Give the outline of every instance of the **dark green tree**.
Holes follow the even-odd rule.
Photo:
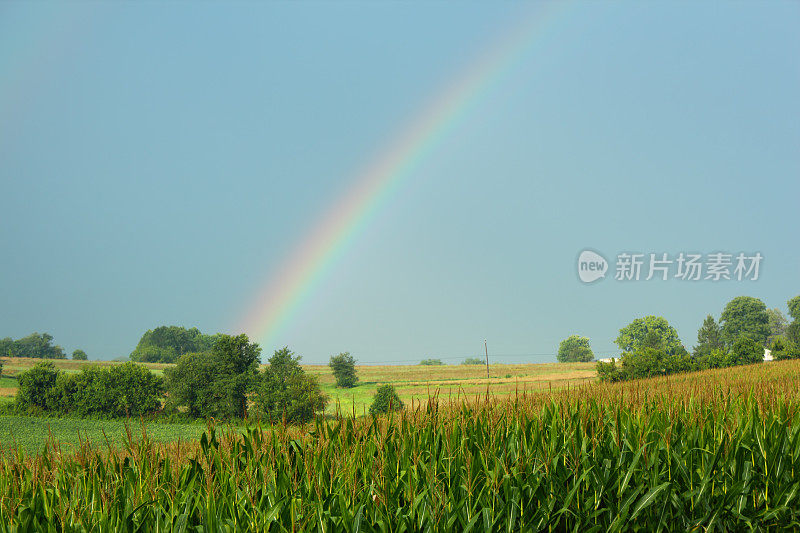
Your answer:
[[[335,356],[331,356],[329,363],[335,378],[337,387],[344,388],[350,388],[355,387],[358,381],[355,365],[356,362],[349,352],[344,352]]]
[[[306,375],[299,362],[301,357],[293,355],[287,346],[274,352],[273,356],[268,360],[269,364],[260,377],[260,382],[256,389],[255,401],[259,414],[265,419],[273,423],[283,421],[290,423],[305,423],[311,420],[317,412],[324,410],[328,399],[322,392],[318,382],[313,376]]]
[[[557,358],[558,362],[588,362],[594,360],[594,355],[590,347],[589,338],[577,335],[572,335],[561,341],[558,351]]]
[[[221,335],[214,345],[211,354],[215,362],[216,380],[223,394],[229,417],[245,418],[247,413],[247,393],[254,384],[257,373],[261,350],[257,343],[250,343],[248,338],[244,333],[235,337],[227,335]]]
[[[764,346],[770,333],[769,322],[766,305],[759,299],[747,296],[740,296],[731,300],[725,307],[720,320],[722,339],[730,348],[740,337],[747,336]]]
[[[787,326],[785,335],[787,343],[786,350],[787,354],[797,354],[800,358],[800,295],[788,300],[787,305],[789,309],[789,314],[793,319],[792,323]]]
[[[167,405],[170,410],[175,410],[182,407],[186,409],[188,415],[195,418],[210,417],[222,418],[225,414],[223,407],[222,394],[215,382],[216,375],[215,362],[207,353],[189,353],[180,357],[174,367],[168,368],[164,371],[168,393]]]
[[[460,364],[465,365],[480,365],[485,363],[485,361],[478,357],[468,357]]]
[[[425,359],[421,360],[419,364],[423,366],[440,366],[444,364],[440,359],[428,358],[430,359]]]
[[[247,394],[255,384],[260,349],[258,345],[250,342],[245,334],[237,336],[220,335],[210,353],[198,353],[184,354],[174,368],[165,371],[170,408],[185,407],[191,416],[223,418],[245,418],[247,414]]]
[[[403,403],[393,386],[389,384],[379,386],[374,396],[368,412],[373,416],[403,409]]]
[[[720,327],[712,315],[707,315],[701,327],[698,331],[697,338],[697,343],[693,352],[696,357],[702,357],[708,354],[713,350],[718,350],[724,348],[724,342],[721,334]]]
[[[83,361],[88,360],[88,356],[87,356],[86,352],[80,349],[77,349],[73,351],[72,355],[72,359],[75,360],[79,360]]]

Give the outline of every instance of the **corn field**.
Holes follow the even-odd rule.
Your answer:
[[[341,417],[301,427],[250,428],[245,431],[210,427],[198,442],[160,444],[131,436],[123,448],[84,443],[78,452],[62,453],[55,442],[33,457],[9,450],[0,463],[0,531],[414,531],[682,531],[783,530],[800,528],[800,366],[797,361],[695,374],[678,380],[661,379],[615,385],[594,384],[550,394],[518,394],[506,400],[433,398],[384,419]]]

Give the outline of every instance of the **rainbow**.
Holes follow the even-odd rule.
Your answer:
[[[504,40],[419,113],[415,121],[355,179],[347,192],[325,215],[310,233],[276,271],[272,272],[249,310],[234,330],[244,332],[264,346],[273,347],[281,330],[301,308],[336,262],[412,171],[425,159],[472,108],[535,43],[540,41],[545,23],[557,2],[537,4],[537,13],[524,25]]]

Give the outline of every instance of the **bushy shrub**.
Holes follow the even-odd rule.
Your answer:
[[[476,357],[468,357],[460,364],[465,365],[480,365],[484,364],[485,361],[480,358]]]
[[[431,358],[427,359],[421,360],[419,364],[425,366],[439,366],[445,364],[440,360],[442,359],[436,359]]]
[[[39,362],[29,370],[20,374],[18,378],[18,386],[15,400],[18,407],[23,410],[28,411],[37,410],[46,411],[58,401],[54,396],[56,384],[60,372],[52,362]]]
[[[718,348],[716,349],[712,349],[705,354],[696,358],[696,362],[698,369],[702,370],[722,368],[729,366],[730,362],[730,358],[729,354],[725,348]]]
[[[611,362],[598,361],[596,368],[600,381],[607,382],[615,382],[627,380],[627,377],[620,367],[616,365],[616,360],[612,358]]]
[[[763,345],[759,341],[747,336],[742,336],[733,345],[730,358],[731,365],[743,365],[763,362],[764,354],[764,350]]]
[[[403,403],[399,397],[395,389],[392,385],[387,384],[379,387],[374,395],[373,400],[370,406],[369,411],[371,415],[377,415],[387,413],[390,411],[403,409]]]
[[[344,352],[330,358],[329,366],[331,367],[336,381],[336,386],[342,388],[350,388],[355,387],[358,381],[355,366],[355,360],[348,352]]]
[[[698,362],[697,358],[693,357],[684,351],[678,353],[666,356],[664,363],[665,371],[666,374],[671,374],[695,371],[698,369]]]
[[[634,351],[623,354],[622,361],[622,368],[627,378],[632,379],[646,378],[665,374],[666,370],[665,365],[666,353],[661,349],[645,346]]]
[[[38,410],[49,412],[68,413],[83,416],[106,416],[110,417],[139,416],[150,414],[160,409],[163,392],[163,380],[144,367],[129,362],[106,369],[92,366],[83,369],[79,373],[67,374],[58,370],[50,363],[40,363],[28,371],[20,375],[17,396],[17,406],[25,411]]]

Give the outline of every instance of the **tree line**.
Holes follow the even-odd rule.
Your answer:
[[[261,348],[245,335],[232,336],[223,334],[207,336],[174,325],[144,333],[150,343],[147,354],[165,347],[159,344],[203,338],[214,338],[213,346],[203,351],[183,353],[161,377],[133,361],[107,368],[88,366],[76,373],[67,373],[59,369],[51,362],[42,362],[20,375],[15,404],[16,411],[30,414],[49,414],[104,417],[147,416],[157,415],[232,420],[249,418],[272,423],[305,423],[324,410],[329,401],[316,378],[306,373],[300,364],[301,358],[285,347],[275,351],[262,371],[259,367]],[[330,364],[338,387],[355,387],[358,382],[354,358],[347,352],[331,357]],[[392,385],[379,387],[369,412],[376,414],[402,408],[403,404]],[[186,343],[185,349],[208,346]],[[169,345],[162,353],[175,353],[174,347]],[[160,330],[168,335],[152,334]]]
[[[615,342],[623,353],[619,361],[598,362],[597,368],[600,379],[604,381],[619,381],[700,370],[757,363],[764,361],[765,349],[770,349],[772,357],[776,360],[800,358],[800,295],[787,301],[789,315],[793,320],[790,324],[778,309],[768,309],[760,299],[741,295],[728,302],[717,321],[712,315],[708,315],[698,331],[697,342],[692,353],[688,352],[678,337],[677,332],[664,317],[652,316],[637,319],[621,329]]]
[[[18,357],[52,359],[66,359],[66,354],[64,350],[61,346],[52,344],[53,336],[47,333],[42,333],[34,332],[29,335],[16,340],[10,337],[0,338],[0,357]],[[84,360],[88,359],[85,351],[78,349],[72,353],[72,358],[76,360]]]

